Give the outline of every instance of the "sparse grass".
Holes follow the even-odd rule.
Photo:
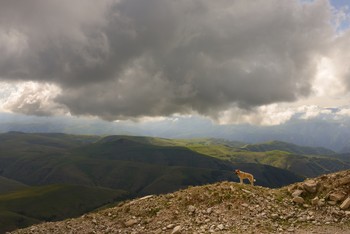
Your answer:
[[[97,208],[109,202],[123,198],[125,192],[102,188],[92,188],[80,186],[66,185],[48,185],[50,186],[33,187],[6,194],[0,195],[0,212],[1,220],[8,220],[5,222],[0,222],[0,232],[18,227],[23,227],[29,224],[37,223],[41,221],[47,221],[58,220],[77,216]]]

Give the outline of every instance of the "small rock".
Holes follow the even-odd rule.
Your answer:
[[[321,198],[323,199],[319,199],[318,204],[318,206],[324,206],[325,204],[325,199]]]
[[[295,203],[302,204],[304,203],[304,199],[302,197],[296,196],[298,197],[295,197],[291,200]]]
[[[308,180],[303,183],[303,187],[307,192],[311,193],[315,193],[317,189],[317,182],[314,180]]]
[[[320,199],[316,196],[317,197],[315,197],[311,200],[311,204],[314,205],[318,205],[318,203]]]
[[[166,226],[167,229],[171,229],[175,227],[175,224],[170,224]]]
[[[224,229],[224,225],[222,224],[220,224],[216,227],[220,230],[223,230]]]
[[[327,203],[330,205],[334,206],[334,204],[335,206],[337,202],[335,201],[328,201]]]
[[[138,223],[139,222],[135,219],[130,219],[132,220],[129,220],[124,223],[126,227],[129,227],[134,225]]]
[[[250,194],[252,194],[252,192],[248,191],[250,190],[242,189],[243,192]]]
[[[191,205],[189,205],[187,209],[190,213],[196,212],[194,211],[196,210],[195,206]]]
[[[181,226],[179,225],[175,227],[174,228],[171,233],[171,234],[175,234],[180,233],[181,229]]]
[[[296,190],[292,193],[292,197],[296,197],[301,196],[301,195],[304,191],[299,189],[297,190]]]
[[[138,201],[145,200],[153,197],[155,195],[149,195],[145,196],[141,198],[138,199]]]
[[[343,201],[343,202],[340,206],[341,209],[344,210],[349,208],[350,206],[350,197],[347,198],[347,199]]]
[[[343,200],[345,197],[346,196],[342,193],[338,193],[340,192],[336,193],[332,193],[329,195],[329,199],[332,201],[338,202],[339,201]]]

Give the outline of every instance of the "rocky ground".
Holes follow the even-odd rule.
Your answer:
[[[97,212],[88,214],[78,218],[52,223],[46,223],[12,232],[16,233],[131,233],[233,233],[350,233],[350,170],[324,176],[278,189],[271,189],[257,186],[243,185],[231,182],[225,182],[190,188],[169,194],[157,196],[148,196],[134,200],[121,203],[115,207]]]

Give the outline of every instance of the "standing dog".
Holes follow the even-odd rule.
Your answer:
[[[241,170],[236,169],[234,172],[239,178],[240,179],[240,183],[243,184],[243,179],[248,179],[250,181],[251,185],[254,185],[255,180],[256,181],[253,176],[252,174],[240,171]]]

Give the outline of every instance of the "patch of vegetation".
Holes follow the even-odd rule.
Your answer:
[[[122,199],[127,195],[126,192],[104,188],[95,188],[82,186],[66,185],[47,185],[49,186],[32,187],[1,195],[0,196],[0,233],[44,221],[55,221],[77,216],[95,209],[107,203]]]

